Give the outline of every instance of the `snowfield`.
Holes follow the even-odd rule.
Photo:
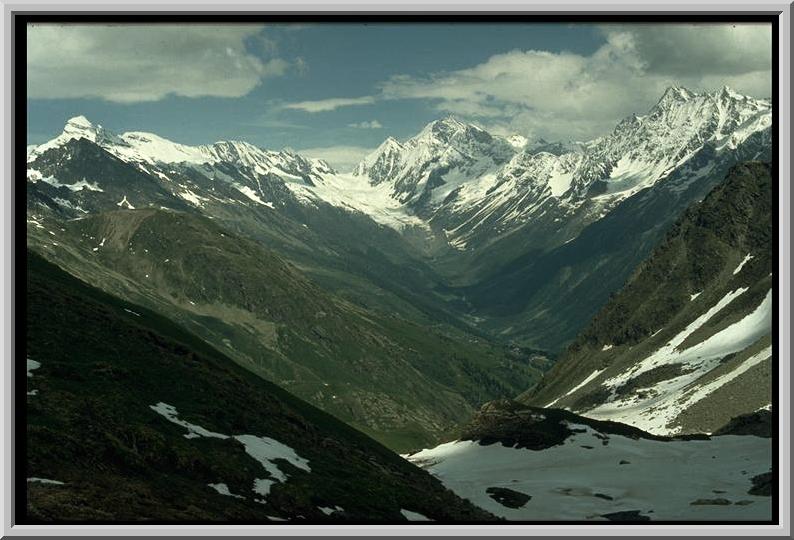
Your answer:
[[[505,447],[499,443],[485,446],[473,441],[455,441],[411,455],[408,459],[438,477],[446,487],[484,509],[509,520],[527,521],[604,520],[604,514],[635,511],[652,520],[709,520],[730,521],[771,519],[771,497],[748,495],[752,477],[771,470],[771,440],[752,436],[721,436],[708,440],[663,442],[612,435],[604,436],[586,426],[575,426],[587,432],[573,434],[561,445],[538,451]],[[511,508],[496,501],[486,491],[490,487],[504,488],[531,496],[530,500],[518,508]]]

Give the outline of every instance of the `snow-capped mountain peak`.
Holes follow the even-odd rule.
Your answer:
[[[80,115],[71,118],[67,120],[64,131],[71,130],[91,130],[95,127],[84,115]]]
[[[429,123],[422,130],[413,140],[417,142],[449,143],[456,137],[468,131],[485,131],[480,128],[472,124],[468,124],[460,121],[452,115],[446,117]]]
[[[476,178],[486,172],[507,162],[518,149],[504,138],[493,135],[476,125],[463,122],[451,115],[444,118],[430,122],[416,135],[401,143],[390,137],[361,162],[353,173],[358,176],[367,176],[372,185],[391,183],[393,196],[404,203],[415,204],[428,199],[435,201],[443,198],[454,187],[466,178]],[[433,191],[443,183],[448,187],[440,194]]]
[[[285,184],[303,203],[323,202],[368,214],[374,220],[401,230],[407,225],[431,229],[455,249],[475,249],[526,226],[542,227],[550,245],[568,242],[586,225],[607,215],[620,202],[670,177],[683,166],[692,167],[688,175],[679,175],[678,190],[710,173],[710,164],[753,137],[747,156],[753,158],[769,140],[771,102],[742,95],[727,87],[707,93],[672,85],[645,114],[626,116],[609,134],[586,142],[531,140],[519,135],[500,136],[450,115],[426,124],[416,135],[401,141],[389,136],[348,175],[339,174],[325,162],[306,158],[290,150],[268,150],[241,140],[225,140],[199,146],[184,145],[147,132],[128,132],[117,136],[83,117],[71,118],[60,136],[29,151],[29,164],[47,150],[83,137],[146,173],[171,179],[174,169],[193,179],[196,173],[228,182],[258,204],[271,203]],[[179,196],[188,201],[212,198],[185,184]]]
[[[92,123],[89,119],[82,115],[68,119],[61,134],[55,138],[41,145],[37,146],[28,152],[28,161],[34,160],[37,156],[49,149],[58,147],[71,140],[80,139],[85,139],[98,144],[118,144],[120,141],[118,137],[112,133],[104,129],[101,125]]]
[[[691,91],[682,87],[673,85],[667,88],[660,99],[659,104],[677,103],[688,101],[696,94]]]
[[[127,132],[117,135],[90,121],[84,116],[77,116],[67,121],[61,135],[28,151],[28,162],[33,161],[40,155],[48,150],[59,147],[74,139],[87,139],[124,161],[146,166],[153,166],[159,164],[215,165],[224,163],[250,169],[257,175],[273,174],[287,181],[311,182],[308,178],[321,174],[334,174],[335,170],[326,163],[308,159],[288,150],[276,151],[267,150],[245,141],[237,140],[225,140],[206,145],[192,146],[175,142],[153,133],[137,131]]]
[[[107,150],[126,161],[153,163],[188,163],[201,164],[209,161],[208,157],[199,148],[174,142],[152,133],[142,132],[126,132],[119,137],[123,143],[111,146],[101,145]]]

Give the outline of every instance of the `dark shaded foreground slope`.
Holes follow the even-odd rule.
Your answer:
[[[26,354],[16,356],[16,370],[27,367],[27,461],[17,469],[27,477],[27,521],[47,522],[184,521],[405,522],[407,510],[438,521],[488,520],[491,516],[445,490],[439,482],[368,437],[245,370],[207,344],[154,313],[91,288],[28,251]]]

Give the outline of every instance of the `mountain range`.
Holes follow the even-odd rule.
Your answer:
[[[380,309],[462,325],[530,347],[556,352],[567,345],[661,238],[675,217],[718,183],[733,164],[750,159],[768,159],[771,146],[771,102],[743,96],[726,87],[715,93],[698,93],[671,86],[648,112],[623,119],[610,134],[587,142],[556,145],[496,135],[449,117],[434,122],[406,142],[389,138],[350,173],[337,173],[325,162],[306,158],[289,151],[269,151],[238,140],[188,147],[151,134],[135,132],[116,135],[82,117],[70,119],[60,136],[28,151],[29,210],[34,213],[52,213],[67,219],[117,208],[163,207],[200,213],[279,252],[318,283],[357,303],[376,303]]]
[[[632,521],[673,517],[763,519],[769,512],[769,435],[773,355],[772,104],[725,88],[709,94],[671,86],[648,112],[623,119],[610,133],[590,141],[547,141],[500,135],[450,116],[433,122],[405,141],[389,138],[348,173],[289,150],[269,150],[238,140],[190,147],[143,131],[116,134],[81,116],[69,119],[59,137],[28,149],[26,170],[28,270],[28,513],[38,519],[115,520],[144,515],[156,519],[356,521],[539,519],[569,502],[559,519]],[[657,497],[631,473],[611,492],[604,484],[632,463],[646,471],[674,463],[679,455],[708,474],[681,489],[681,497]],[[526,475],[529,460],[550,473],[568,467],[577,478]],[[344,455],[352,455],[355,472],[343,485],[336,481]],[[98,493],[120,482],[128,495],[102,500]],[[48,460],[58,438],[65,442]]]

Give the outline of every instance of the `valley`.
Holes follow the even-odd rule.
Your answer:
[[[289,150],[270,150],[237,140],[190,146],[144,132],[113,133],[81,116],[70,118],[59,137],[28,148],[26,173],[28,445],[28,513],[37,520],[158,520],[346,522],[636,521],[770,521],[772,514],[771,447],[775,361],[774,313],[772,103],[733,91],[697,92],[673,85],[649,111],[624,118],[611,132],[589,141],[549,141],[496,134],[450,115],[431,122],[412,138],[388,138],[349,172]],[[124,486],[106,501],[99,494],[112,485]]]

